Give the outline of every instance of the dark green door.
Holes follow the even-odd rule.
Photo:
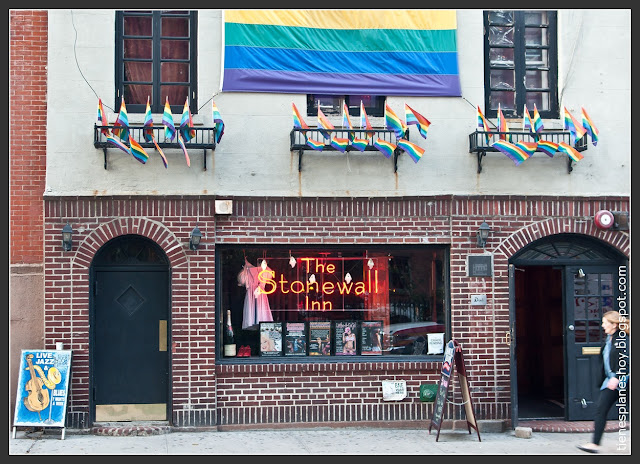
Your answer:
[[[167,419],[169,366],[168,345],[168,296],[169,274],[167,270],[152,270],[139,267],[125,270],[96,270],[94,276],[94,302],[93,389],[96,421],[163,420]]]
[[[565,332],[567,360],[567,420],[593,420],[599,392],[598,380],[601,375],[599,370],[600,348],[604,338],[604,332],[601,326],[602,316],[606,311],[616,310],[617,280],[617,266],[567,266],[566,271],[566,323]]]

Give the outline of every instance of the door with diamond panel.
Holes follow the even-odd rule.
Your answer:
[[[167,420],[169,367],[168,342],[168,296],[169,274],[167,270],[153,270],[143,267],[117,268],[108,271],[94,270],[93,365],[92,386],[95,408],[95,421]]]

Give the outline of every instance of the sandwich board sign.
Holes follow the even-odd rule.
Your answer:
[[[433,413],[429,429],[429,434],[434,426],[437,430],[436,440],[438,442],[444,409],[447,400],[448,392],[453,371],[457,369],[457,378],[460,385],[469,433],[471,433],[471,428],[475,429],[477,433],[479,441],[481,441],[480,435],[476,420],[469,388],[468,383],[461,345],[457,341],[452,339],[446,345],[440,379],[434,404]]]
[[[62,439],[64,439],[65,423],[72,353],[71,350],[22,350],[19,375],[14,418],[13,437],[15,438],[17,426],[55,427],[62,428]]]

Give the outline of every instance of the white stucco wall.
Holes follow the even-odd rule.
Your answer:
[[[93,128],[99,95],[112,124],[119,108],[113,108],[114,70],[114,10],[80,10],[54,9],[49,11],[49,67],[46,195],[95,195],[180,194],[296,196],[405,196],[447,194],[630,195],[631,10],[559,10],[559,100],[578,118],[584,105],[601,133],[597,148],[590,143],[584,159],[568,175],[566,154],[558,154],[552,159],[539,152],[518,167],[504,155],[490,152],[483,160],[483,173],[477,174],[476,154],[469,154],[468,136],[476,127],[476,104],[484,108],[484,78],[482,10],[461,10],[457,11],[459,63],[462,97],[388,97],[389,106],[403,118],[405,101],[432,122],[426,141],[411,127],[411,140],[427,150],[418,164],[405,154],[400,156],[396,175],[391,160],[378,153],[304,152],[302,172],[298,173],[298,156],[289,152],[289,134],[292,127],[291,102],[296,104],[309,126],[316,126],[315,117],[305,116],[306,96],[295,94],[220,93],[222,26],[221,10],[200,10],[198,21],[198,114],[193,116],[196,124],[211,125],[211,100],[212,95],[225,122],[225,133],[215,152],[207,151],[207,171],[203,170],[202,150],[190,150],[191,168],[187,167],[181,150],[165,150],[170,166],[165,169],[158,155],[149,149],[150,161],[144,166],[116,148],[108,150],[108,170],[103,169],[103,151],[93,147]],[[129,114],[130,124],[143,123],[143,114]],[[561,121],[544,120],[545,128],[562,128]],[[371,118],[375,127],[382,126],[382,118]],[[154,124],[161,125],[161,114],[154,114]],[[512,121],[514,130],[520,130],[521,121]],[[333,118],[334,125],[341,126],[341,120]]]

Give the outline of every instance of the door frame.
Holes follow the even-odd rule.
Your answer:
[[[530,243],[514,254],[508,261],[509,311],[510,361],[511,420],[513,430],[518,424],[518,386],[516,348],[517,342],[516,335],[515,270],[516,266],[545,266],[561,268],[562,272],[562,303],[564,334],[563,333],[564,385],[565,405],[568,400],[567,363],[568,349],[566,345],[567,340],[567,271],[569,267],[592,266],[609,266],[613,269],[617,270],[619,266],[628,266],[629,261],[627,257],[609,244],[596,238],[579,234],[569,233],[563,233],[546,236]],[[536,253],[536,248],[550,245],[558,255],[552,257],[548,254]],[[575,244],[578,251],[571,251],[571,247],[563,254],[555,244]]]
[[[167,397],[166,410],[166,421],[171,422],[172,418],[172,352],[171,348],[172,306],[171,300],[172,296],[171,288],[172,276],[169,259],[163,249],[152,240],[140,235],[131,234],[116,237],[105,243],[95,254],[89,269],[89,409],[89,427],[96,421],[96,404],[93,392],[95,384],[95,364],[94,353],[96,340],[95,335],[96,326],[95,322],[96,300],[95,290],[96,286],[96,272],[127,272],[162,271],[167,273],[166,303],[167,325],[167,372],[166,393]],[[125,263],[111,264],[100,263],[101,258],[112,247],[116,246],[128,240],[139,241],[152,249],[154,254],[155,263],[140,263],[130,258]]]

